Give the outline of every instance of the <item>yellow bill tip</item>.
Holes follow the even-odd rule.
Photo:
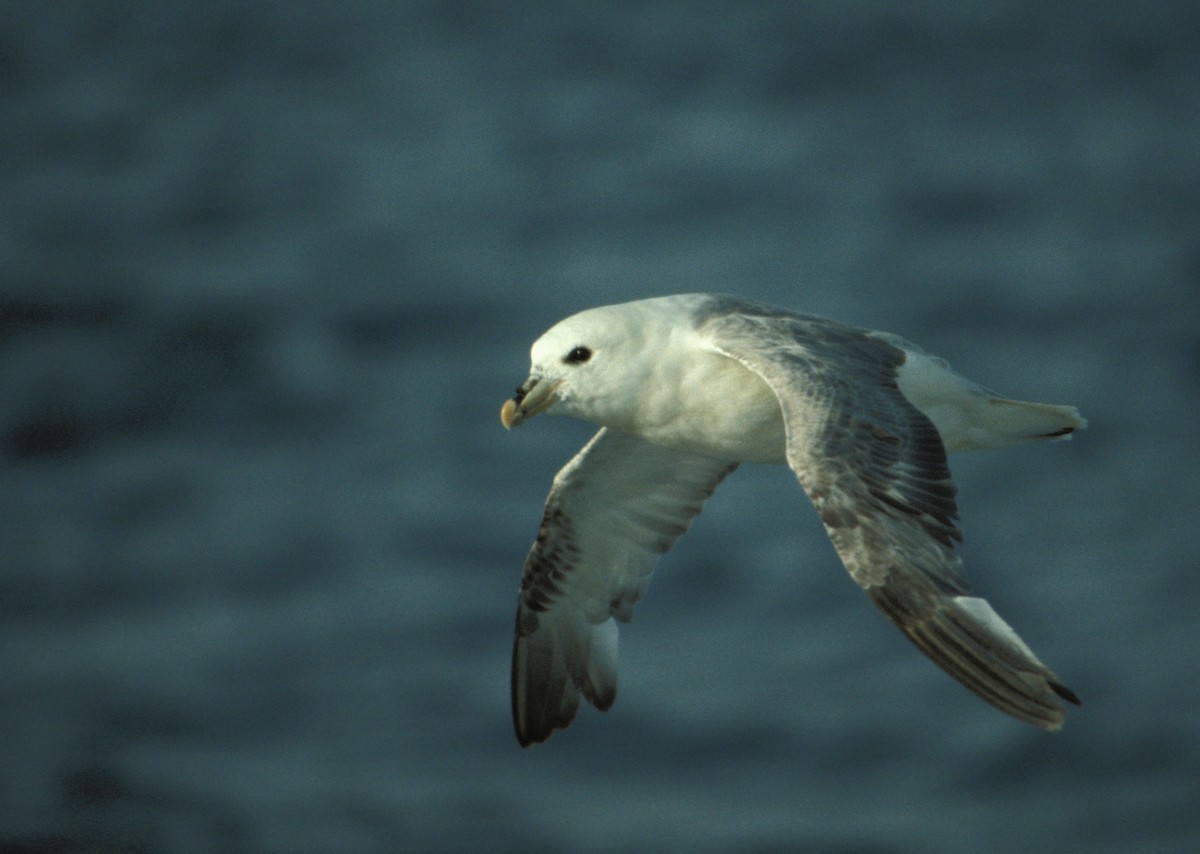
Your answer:
[[[503,403],[500,413],[500,420],[505,429],[511,429],[515,424],[518,419],[517,413],[518,407],[516,401],[510,398]]]

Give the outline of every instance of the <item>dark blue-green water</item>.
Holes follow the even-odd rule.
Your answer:
[[[1200,555],[1196,508],[1200,485],[1200,18],[1193,3],[177,3],[60,2],[0,4],[0,849],[17,852],[772,851],[864,852],[1200,851]],[[660,569],[622,643],[621,695],[607,715],[585,708],[572,728],[530,751],[518,748],[509,723],[508,670],[516,586],[553,472],[591,435],[588,426],[551,418],[505,434],[497,409],[526,374],[528,344],[560,317],[593,305],[680,291],[724,291],[905,335],[979,382],[1016,397],[1077,405],[1092,423],[1074,442],[954,457],[972,581],[1085,702],[1057,735],[1004,718],[930,665],[851,584],[790,472],[747,465],[726,483]]]

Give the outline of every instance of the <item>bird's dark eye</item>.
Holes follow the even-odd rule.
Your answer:
[[[587,362],[592,355],[592,351],[586,347],[580,346],[572,349],[564,358],[564,362],[568,364],[581,364]]]

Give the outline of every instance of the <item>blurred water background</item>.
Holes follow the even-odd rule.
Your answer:
[[[91,2],[0,4],[0,849],[16,852],[765,851],[872,852],[1192,852],[1200,847],[1200,730],[1197,422],[1200,418],[1200,21],[1194,2],[463,3]],[[528,345],[556,319],[593,305],[680,291],[726,291],[905,335],[1007,395],[1077,405],[1092,423],[1074,442],[954,457],[972,581],[1086,703],[1051,735],[1001,716],[930,665],[849,582],[794,478],[782,469],[746,466],[727,482],[666,560],[623,638],[621,696],[607,715],[589,709],[547,744],[521,751],[509,727],[508,664],[516,584],[552,475],[592,430],[553,418],[506,435],[497,408],[526,373]]]

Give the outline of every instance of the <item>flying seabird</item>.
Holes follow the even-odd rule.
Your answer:
[[[1062,700],[1078,705],[1079,700],[984,599],[971,595],[955,545],[961,538],[947,452],[1067,438],[1086,423],[1073,407],[1002,399],[954,372],[946,363],[897,336],[723,295],[685,294],[589,309],[557,323],[532,345],[530,375],[501,409],[502,424],[509,429],[540,413],[565,415],[596,423],[602,428],[556,476],[520,584],[512,665],[512,707],[517,739],[524,746],[543,741],[575,718],[581,694],[602,711],[612,706],[616,691],[618,622],[628,622],[658,560],[687,528],[719,483],[742,462],[787,463],[820,514],[831,541],[850,575],[916,646],[959,682],[1004,712],[1039,727],[1058,730],[1066,716]]]

